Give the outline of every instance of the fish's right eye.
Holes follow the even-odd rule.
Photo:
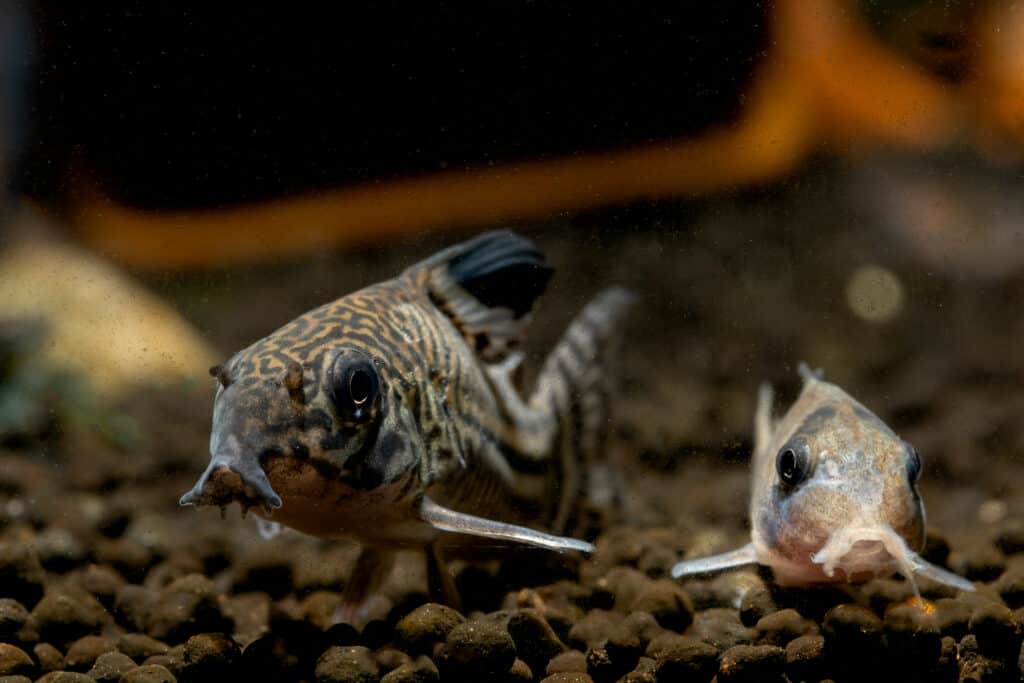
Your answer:
[[[804,449],[797,446],[788,444],[779,451],[776,458],[776,468],[781,481],[789,487],[795,486],[803,481],[807,476],[809,468],[809,460]]]
[[[379,376],[371,360],[359,353],[343,353],[338,355],[331,368],[330,385],[330,395],[339,417],[348,422],[361,423],[369,421],[374,416],[379,390]]]

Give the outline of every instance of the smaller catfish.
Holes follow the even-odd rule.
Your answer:
[[[440,555],[441,545],[521,543],[557,551],[591,552],[592,544],[563,535],[585,521],[590,500],[610,494],[598,488],[607,430],[612,368],[632,295],[618,287],[603,291],[580,312],[541,368],[533,395],[522,397],[516,378],[520,346],[535,303],[553,273],[541,253],[529,240],[510,232],[493,232],[454,246],[413,265],[397,277],[362,289],[304,314],[211,370],[219,385],[214,404],[209,466],[181,504],[225,506],[234,501],[277,523],[314,536],[357,540],[364,548],[344,592],[342,618],[355,619],[398,548],[426,549],[430,589],[435,598],[456,604],[458,596]]]
[[[836,582],[858,582],[898,572],[909,580],[917,593],[916,574],[960,590],[974,590],[974,586],[964,578],[924,560],[919,554],[925,542],[925,510],[916,486],[923,466],[919,455],[912,446],[898,437],[884,422],[837,386],[822,380],[821,373],[800,365],[804,386],[799,398],[781,420],[772,421],[772,390],[762,384],[756,414],[751,505],[751,543],[724,554],[680,562],[672,568],[672,577],[679,578],[755,564],[770,566],[780,586]]]

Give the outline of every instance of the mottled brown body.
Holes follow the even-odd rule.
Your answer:
[[[590,544],[532,530],[543,529],[561,533],[570,528],[587,490],[589,468],[600,464],[608,421],[609,365],[631,297],[620,289],[607,290],[584,309],[547,360],[530,400],[523,399],[512,378],[520,356],[513,350],[521,340],[535,299],[541,293],[551,271],[531,243],[511,233],[491,233],[440,253],[408,269],[398,277],[366,288],[306,313],[242,351],[214,371],[220,386],[215,400],[210,467],[182,503],[225,505],[236,500],[287,526],[318,536],[354,539],[372,547],[423,546],[466,534],[500,543],[524,542],[551,548],[588,550]],[[219,481],[227,470],[239,474],[244,490],[230,490]]]

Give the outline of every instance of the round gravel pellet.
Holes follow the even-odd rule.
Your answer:
[[[99,683],[115,683],[120,680],[121,676],[136,667],[137,663],[125,654],[116,651],[106,653],[99,656],[87,674],[93,678]]]
[[[445,678],[449,675],[458,676],[476,676],[503,675],[508,671],[516,657],[515,645],[505,626],[487,618],[461,623],[450,631],[441,652],[443,657],[437,663]]]
[[[660,647],[655,655],[655,675],[659,683],[668,683],[672,681],[692,681],[699,683],[710,681],[718,669],[719,650],[699,640],[683,636],[674,636],[671,640]]]
[[[225,680],[231,676],[231,668],[240,656],[240,651],[237,645],[229,636],[219,633],[207,633],[193,636],[185,643],[184,652],[184,666],[181,677],[191,681],[208,681]]]
[[[420,653],[430,653],[435,643],[444,641],[455,627],[465,622],[465,618],[457,611],[449,607],[435,603],[429,603],[422,605],[403,617],[395,626],[395,632],[399,639],[411,652]]]
[[[769,645],[737,645],[727,650],[722,654],[719,664],[718,679],[719,683],[770,683],[782,680],[785,668],[785,651],[780,647]]]
[[[14,640],[19,631],[24,627],[29,618],[29,612],[21,603],[11,598],[0,598],[0,641],[7,641]]]
[[[801,681],[817,681],[826,677],[827,669],[825,650],[825,638],[820,635],[804,635],[790,641],[786,646],[785,651],[786,663],[785,667],[787,676],[794,683]]]
[[[142,665],[130,670],[122,675],[119,683],[177,683],[176,677],[166,668],[162,666],[149,664],[151,665]]]
[[[29,675],[34,671],[35,667],[33,660],[28,654],[19,648],[13,645],[4,643],[0,643],[0,675]]]
[[[376,683],[379,679],[379,668],[368,649],[360,646],[334,646],[327,649],[317,660],[315,670],[315,678],[318,683]]]
[[[550,660],[567,649],[544,618],[537,610],[530,609],[516,611],[510,618],[506,627],[514,643],[517,656],[521,659],[530,667],[531,671],[543,671]]]
[[[648,612],[664,628],[678,632],[683,632],[692,623],[694,615],[693,604],[683,588],[676,582],[669,579],[659,579],[644,588],[630,606],[629,611]]]
[[[388,673],[381,678],[381,683],[437,683],[440,679],[440,675],[436,666],[430,658],[420,655],[414,659],[399,666]]]

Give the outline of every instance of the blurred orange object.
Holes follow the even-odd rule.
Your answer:
[[[630,149],[494,167],[485,167],[343,188],[328,192],[219,210],[154,213],[117,205],[94,190],[80,188],[72,217],[82,236],[95,248],[132,267],[156,269],[196,268],[288,258],[320,249],[386,240],[401,234],[441,228],[476,228],[489,224],[537,219],[572,211],[662,197],[687,197],[769,182],[795,169],[811,152],[823,148],[839,153],[855,153],[883,145],[933,149],[954,142],[960,133],[958,88],[890,50],[870,29],[856,4],[848,0],[776,0],[773,7],[772,46],[735,122],[691,139],[668,140]],[[1003,94],[982,110],[996,129],[1019,129],[1024,107],[1024,69],[988,67],[979,74],[977,87]],[[1015,12],[1018,39],[989,40],[981,63],[1024,66],[1024,9]]]

